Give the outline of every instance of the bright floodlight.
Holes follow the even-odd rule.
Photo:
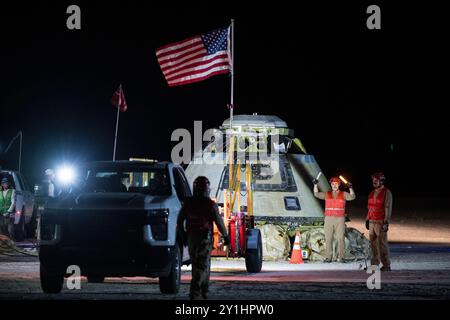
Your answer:
[[[69,184],[73,182],[75,178],[75,170],[71,167],[67,166],[63,166],[57,170],[57,177],[58,181],[62,184]]]

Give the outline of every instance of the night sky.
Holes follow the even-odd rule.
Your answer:
[[[175,2],[160,8],[147,1],[37,1],[3,5],[0,10],[0,109],[0,157],[4,167],[17,167],[18,143],[4,155],[6,146],[19,130],[23,131],[23,172],[32,183],[42,178],[43,170],[65,162],[112,159],[116,111],[109,99],[122,82],[129,110],[121,114],[117,158],[144,157],[170,160],[170,152],[175,143],[170,141],[172,131],[177,128],[193,129],[193,120],[204,120],[204,128],[217,127],[229,116],[230,77],[224,74],[198,83],[172,88],[167,86],[155,57],[155,49],[163,45],[228,25],[231,18],[235,18],[235,77],[235,114],[274,114],[287,121],[310,153],[314,155],[326,175],[345,174],[353,181],[357,192],[367,193],[371,185],[370,173],[383,170],[395,195],[448,195],[448,120],[444,114],[449,105],[448,34],[444,9],[437,4],[401,2],[394,6],[383,3],[304,4],[300,2],[295,6],[258,2],[239,4],[178,7]],[[68,30],[66,9],[71,3],[81,6],[81,30]],[[381,30],[367,30],[368,4],[378,4],[381,8]]]

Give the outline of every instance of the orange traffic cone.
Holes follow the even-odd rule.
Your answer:
[[[300,241],[300,233],[301,232],[297,231],[291,256],[290,263],[291,264],[303,264],[304,262],[302,257],[302,253]]]

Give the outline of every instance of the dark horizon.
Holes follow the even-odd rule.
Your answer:
[[[42,1],[38,3],[9,5],[0,12],[0,32],[3,42],[0,58],[2,94],[0,98],[2,126],[0,149],[2,165],[12,167],[17,163],[18,143],[6,155],[2,152],[20,129],[23,133],[23,171],[32,184],[42,178],[43,171],[64,161],[107,160],[112,158],[116,111],[109,99],[122,82],[129,110],[121,114],[117,158],[142,157],[170,160],[170,151],[176,143],[170,141],[172,131],[179,127],[193,131],[194,120],[203,120],[203,129],[217,127],[227,118],[230,89],[230,76],[220,75],[198,83],[172,88],[167,86],[156,59],[155,50],[160,46],[224,26],[234,17],[236,25],[235,75],[235,114],[274,114],[286,121],[317,161],[326,175],[345,174],[354,184],[357,193],[364,194],[371,188],[370,173],[384,171],[395,196],[447,196],[446,124],[443,108],[447,105],[443,78],[448,70],[445,22],[437,17],[444,9],[381,4],[382,30],[366,29],[367,4],[302,5],[298,7],[279,6],[275,8],[260,5],[249,9],[230,4],[226,10],[191,8],[156,7],[138,1],[92,2]],[[81,30],[68,30],[66,9],[71,3],[81,6]]]

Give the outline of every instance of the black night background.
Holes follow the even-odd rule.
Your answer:
[[[44,170],[65,161],[72,163],[83,160],[108,160],[112,157],[116,110],[109,102],[118,85],[122,82],[129,110],[121,114],[118,145],[118,159],[127,159],[132,156],[170,160],[171,149],[176,143],[170,141],[172,131],[177,128],[193,129],[193,120],[203,120],[203,128],[218,127],[229,115],[227,106],[230,94],[229,76],[220,75],[198,83],[172,88],[167,86],[155,57],[155,48],[227,25],[235,18],[235,73],[236,77],[235,114],[274,114],[287,121],[310,153],[314,155],[327,176],[344,173],[352,180],[358,193],[367,193],[370,187],[370,173],[384,170],[390,187],[397,196],[448,195],[447,120],[444,110],[448,107],[448,39],[443,8],[438,5],[423,5],[401,2],[396,5],[382,4],[382,30],[366,29],[366,3],[312,4],[252,3],[178,6],[173,3],[161,7],[142,1],[35,1],[3,5],[0,9],[0,126],[1,166],[17,168],[18,143],[5,154],[4,149],[20,129],[23,133],[23,171],[31,183],[41,179]],[[72,3],[81,7],[81,30],[68,30],[66,9]]]

